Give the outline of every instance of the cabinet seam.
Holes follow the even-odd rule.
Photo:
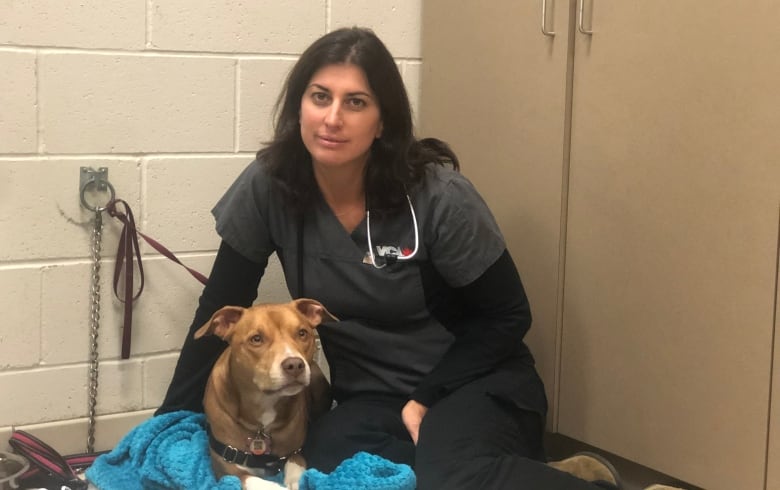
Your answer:
[[[780,205],[778,206],[777,246],[775,274],[774,303],[772,329],[770,344],[769,369],[769,401],[767,411],[767,418],[766,441],[764,455],[764,476],[763,487],[766,489],[769,482],[770,454],[773,423],[778,424],[780,421],[773,420],[773,406],[776,401],[775,398],[776,394],[774,388],[774,377],[775,361],[777,342],[778,316],[778,309],[780,305],[778,302],[780,283]]]

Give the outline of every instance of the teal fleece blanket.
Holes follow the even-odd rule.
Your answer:
[[[101,490],[241,490],[240,480],[234,476],[225,476],[217,480],[212,470],[205,427],[205,416],[200,413],[179,411],[160,415],[144,421],[129,432],[112,451],[99,457],[86,472],[87,479]],[[329,475],[313,469],[306,470],[300,480],[300,490],[414,490],[416,485],[415,475],[409,466],[394,463],[375,455],[361,452],[344,461]],[[282,484],[281,474],[272,480]]]

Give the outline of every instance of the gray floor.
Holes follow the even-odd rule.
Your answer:
[[[559,434],[547,433],[545,440],[546,449],[549,460],[558,460],[563,459],[581,451],[595,452],[607,458],[619,472],[623,483],[624,490],[642,490],[653,483],[663,484],[690,490],[703,490],[703,489],[675,479],[646,467],[599,449]]]

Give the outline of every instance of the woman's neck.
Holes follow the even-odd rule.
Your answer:
[[[364,167],[324,168],[315,166],[314,171],[315,179],[325,201],[342,225],[348,232],[352,232],[363,219],[365,211]]]

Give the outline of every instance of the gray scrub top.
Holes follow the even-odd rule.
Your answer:
[[[453,341],[453,336],[430,311],[432,299],[446,294],[446,290],[467,285],[484,273],[505,250],[505,242],[488,207],[470,182],[457,171],[431,164],[423,183],[408,190],[418,224],[418,250],[410,261],[398,261],[378,270],[367,260],[368,244],[365,219],[349,234],[321,198],[303,220],[303,273],[306,296],[318,300],[341,321],[322,324],[318,329],[330,368],[334,397],[338,400],[361,393],[371,393],[407,396],[436,365]],[[298,220],[261,164],[254,160],[240,175],[213,209],[217,231],[223,240],[245,257],[264,266],[273,252],[279,257],[291,295],[297,296]],[[378,262],[389,249],[409,253],[416,247],[412,216],[408,209],[389,217],[371,217],[371,239]]]

